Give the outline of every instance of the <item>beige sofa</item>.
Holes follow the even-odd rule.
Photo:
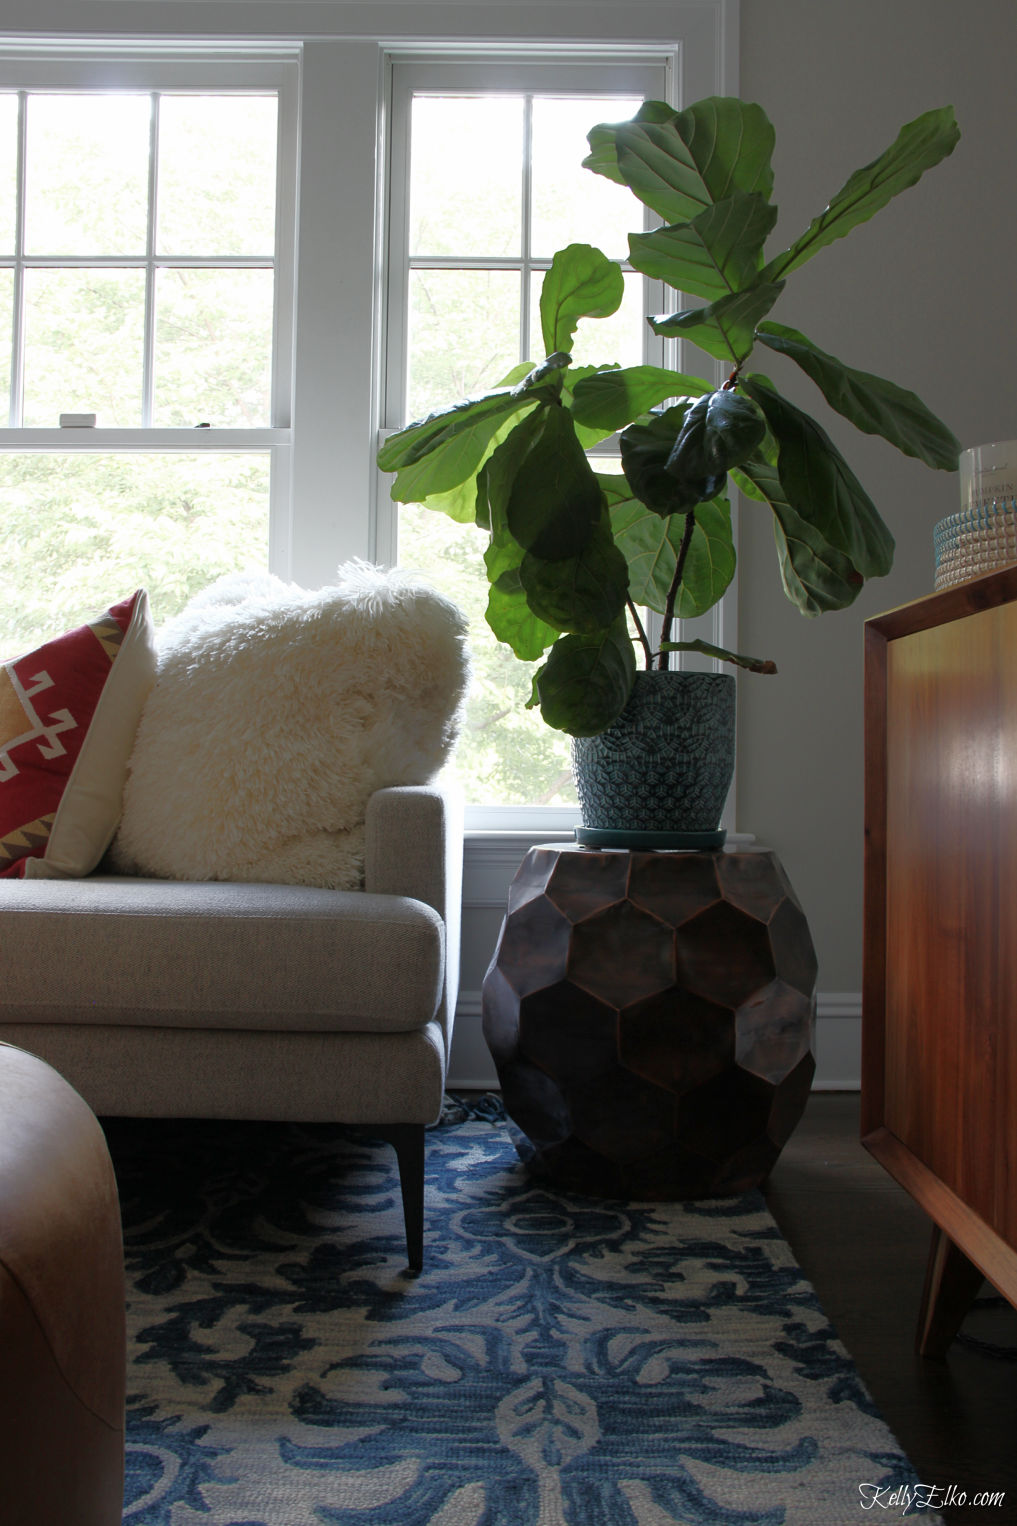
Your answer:
[[[410,1265],[422,1265],[424,1130],[440,1114],[458,983],[462,836],[459,802],[435,785],[380,789],[368,800],[364,892],[261,883],[177,882],[97,873],[81,879],[0,879],[0,1039],[42,1057],[64,1076],[98,1115],[344,1122],[364,1126],[395,1145],[399,1161]]]

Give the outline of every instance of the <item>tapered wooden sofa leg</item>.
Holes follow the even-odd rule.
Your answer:
[[[389,1124],[371,1129],[381,1138],[392,1145],[396,1152],[399,1170],[402,1202],[404,1214],[408,1260],[411,1271],[421,1271],[423,1263],[425,1126],[416,1124]]]

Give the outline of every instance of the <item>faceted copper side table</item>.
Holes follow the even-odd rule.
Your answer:
[[[812,1079],[816,960],[806,919],[776,855],[766,850],[698,852],[623,851],[554,844],[531,848],[511,885],[500,937],[483,985],[483,1030],[499,1075],[507,1114],[523,1134],[516,1146],[531,1172],[567,1188],[600,1196],[675,1199],[738,1193],[764,1180],[804,1111]]]

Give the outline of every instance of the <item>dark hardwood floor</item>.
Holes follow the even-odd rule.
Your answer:
[[[856,1094],[813,1093],[803,1119],[775,1167],[765,1191],[769,1206],[874,1400],[923,1482],[966,1494],[967,1502],[942,1509],[944,1520],[968,1526],[1017,1522],[1017,1312],[1000,1301],[976,1304],[943,1362],[924,1360],[913,1349],[930,1235],[930,1220],[859,1143],[859,1100]],[[1002,1505],[974,1505],[974,1496],[984,1491],[1006,1491]],[[901,1514],[875,1509],[863,1520]],[[993,1288],[984,1283],[981,1297],[993,1298]]]

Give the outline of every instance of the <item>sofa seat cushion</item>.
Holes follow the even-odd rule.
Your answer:
[[[4,1023],[47,1022],[161,1027],[407,1033],[424,1027],[434,1018],[441,998],[444,928],[438,913],[422,902],[404,897],[283,885],[218,882],[188,883],[96,874],[80,881],[7,881],[2,883]]]

